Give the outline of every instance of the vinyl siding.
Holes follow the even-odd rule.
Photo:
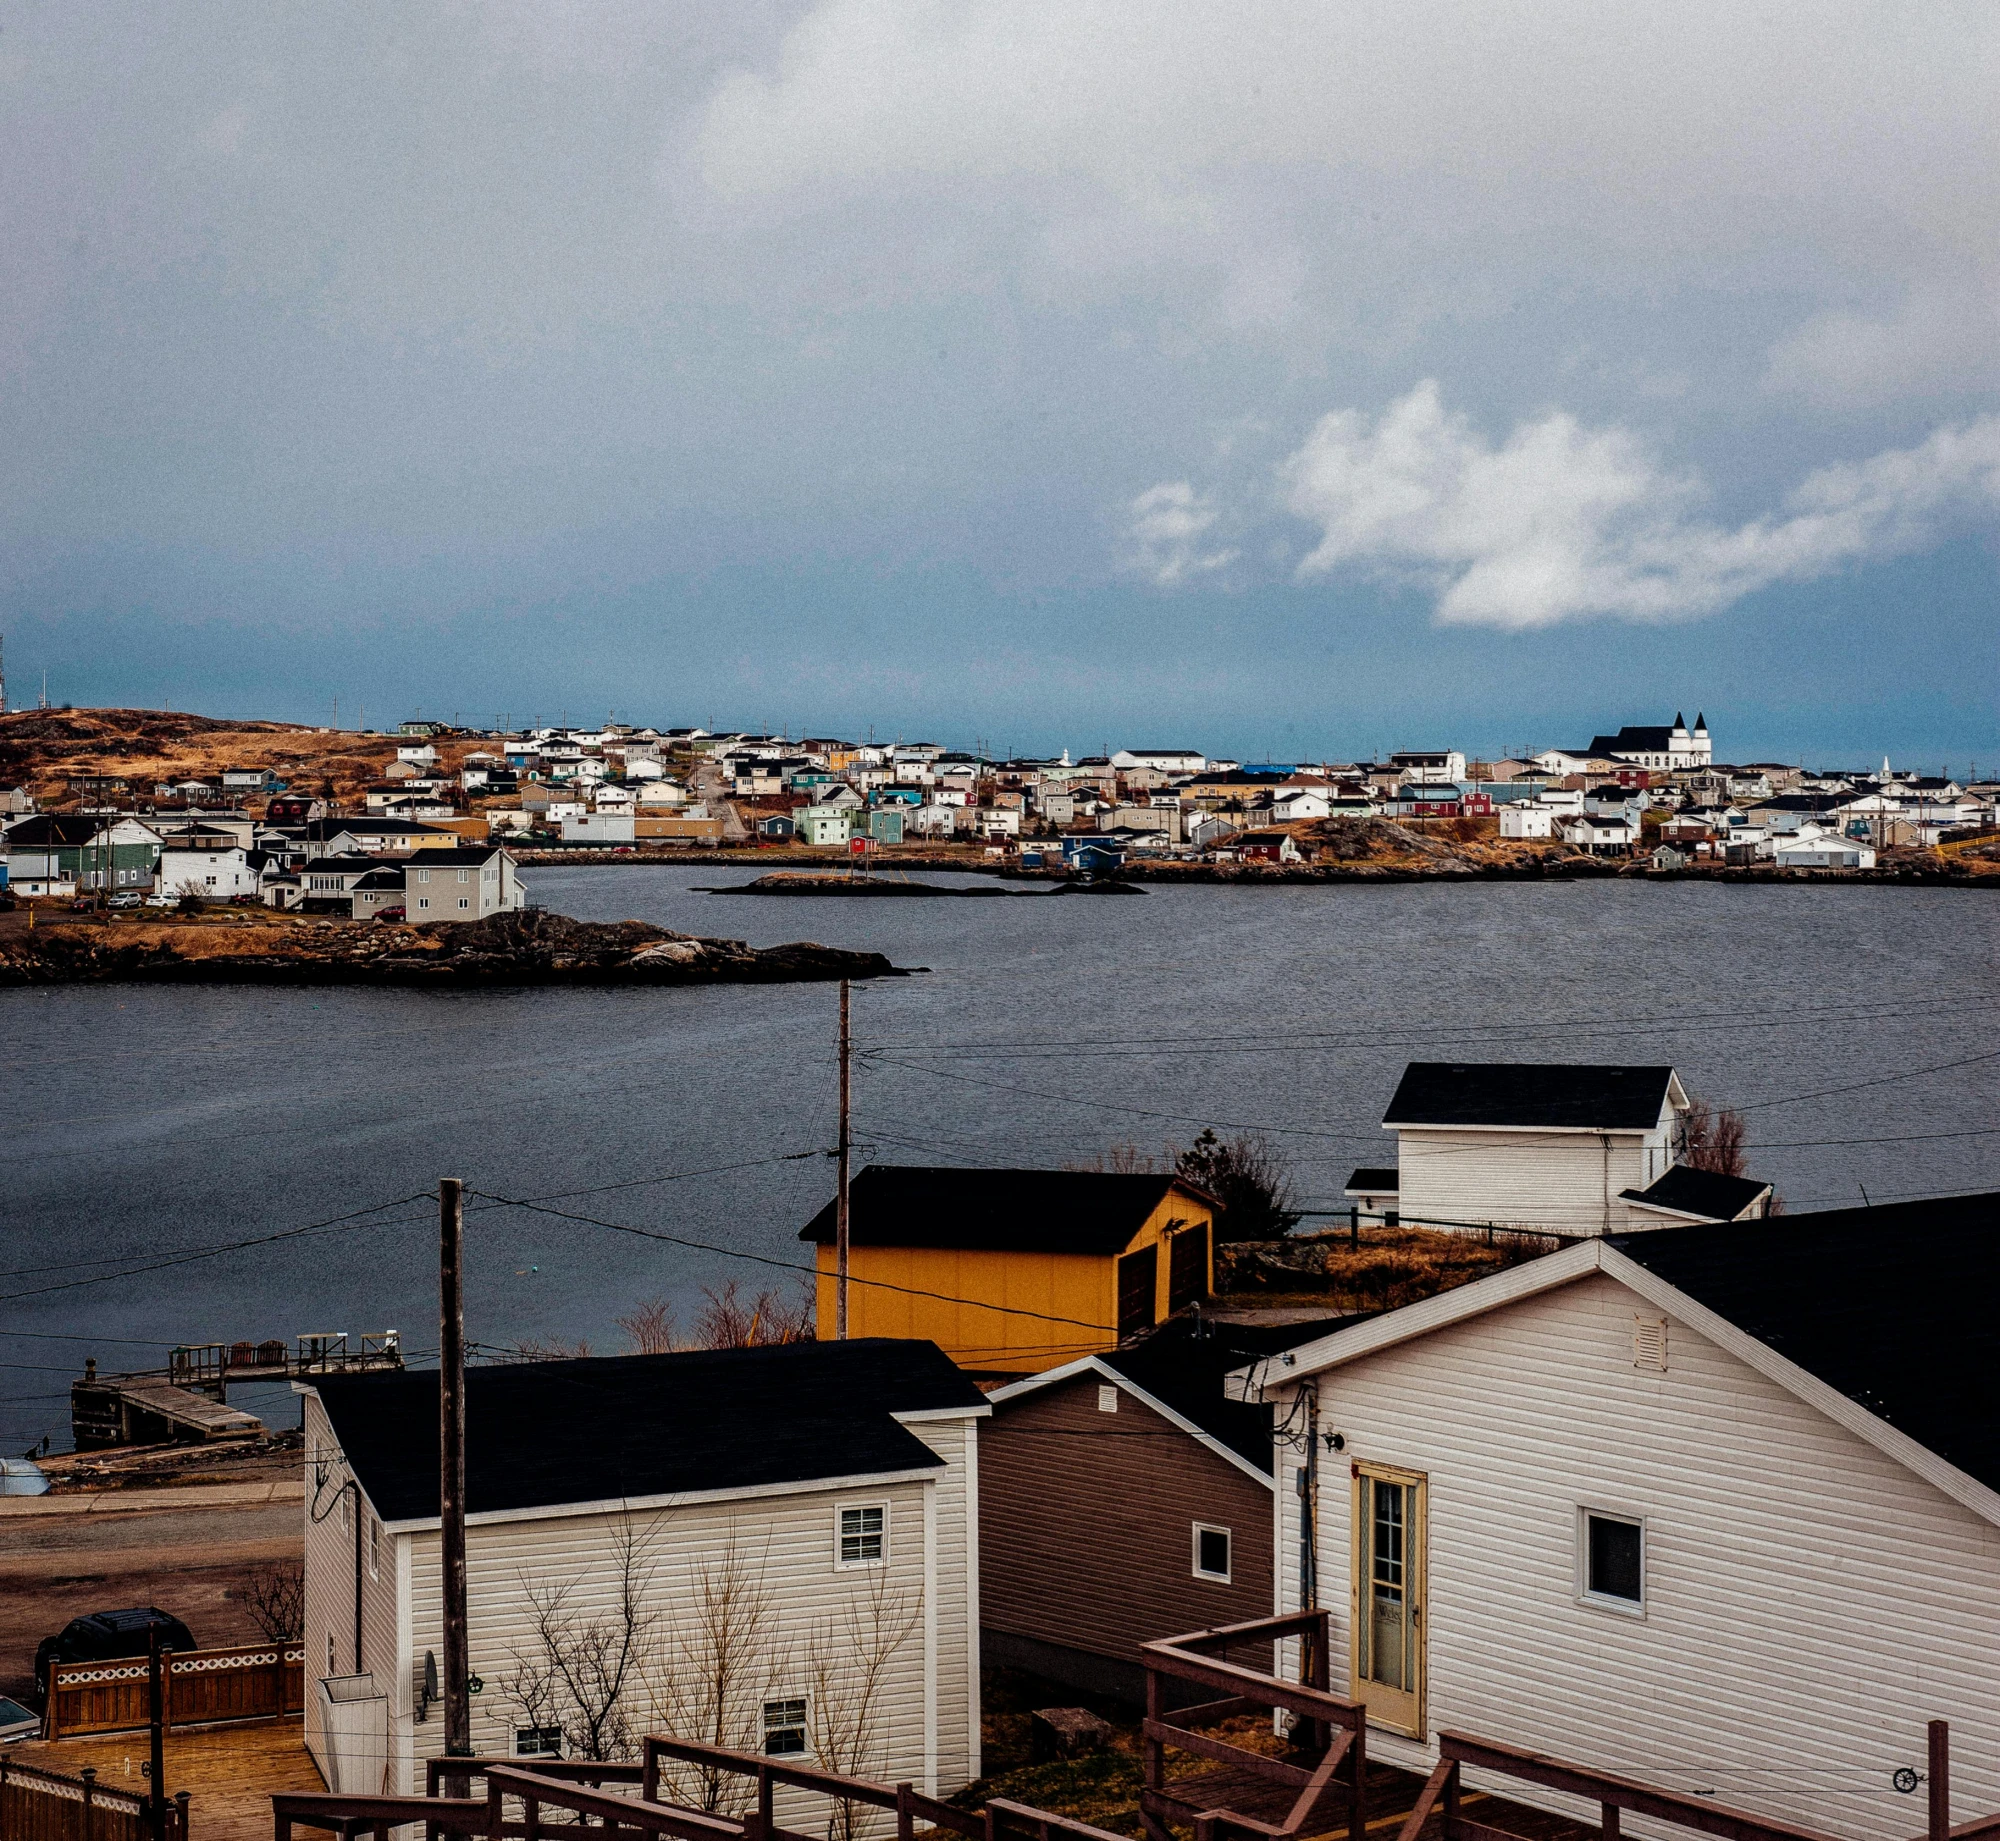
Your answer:
[[[1668,1167],[1665,1127],[1645,1136],[1429,1131],[1399,1132],[1400,1191],[1397,1205],[1404,1221],[1542,1228],[1581,1236],[1660,1224],[1658,1216],[1634,1216],[1617,1197],[1624,1188],[1643,1188]]]
[[[1136,1663],[1140,1644],[1158,1637],[1271,1614],[1272,1492],[1121,1388],[1115,1415],[1098,1409],[1099,1375],[1092,1372],[1000,1405],[982,1430],[980,1455],[981,1621],[988,1629]],[[1228,1585],[1193,1576],[1192,1529],[1196,1521],[1231,1529],[1232,1576]]]
[[[318,1680],[326,1673],[330,1637],[336,1674],[371,1673],[378,1688],[392,1696],[398,1664],[397,1569],[396,1538],[384,1530],[379,1537],[377,1570],[371,1575],[368,1565],[367,1529],[380,1521],[364,1494],[358,1504],[363,1559],[360,1581],[362,1609],[360,1658],[355,1656],[355,1523],[343,1525],[342,1494],[352,1475],[341,1460],[318,1396],[306,1395],[303,1418],[308,1454],[305,1549],[307,1587],[305,1633],[306,1675],[305,1742],[322,1769]],[[316,1450],[320,1463],[310,1461]]]
[[[979,1421],[967,1418],[912,1424],[907,1428],[929,1445],[949,1466],[932,1488],[936,1538],[935,1569],[939,1581],[956,1578],[960,1586],[948,1591],[941,1587],[932,1594],[936,1648],[936,1776],[954,1790],[980,1776],[978,1628],[976,1619],[979,1529],[976,1502]]]
[[[2000,1532],[1696,1332],[1670,1321],[1665,1373],[1633,1367],[1633,1319],[1661,1314],[1608,1276],[1593,1276],[1320,1375],[1320,1428],[1346,1436],[1341,1458],[1322,1457],[1318,1534],[1323,1600],[1333,1608],[1338,1666],[1351,1641],[1349,1459],[1381,1461],[1428,1475],[1428,1730],[1461,1729],[1872,1841],[1893,1841],[1922,1827],[1922,1802],[1889,1787],[1898,1766],[1922,1767],[1927,1719],[1952,1721],[1954,1795],[1960,1818],[2000,1808],[2000,1710],[1991,1693],[1991,1658],[2000,1648]],[[1643,1618],[1577,1601],[1578,1508],[1644,1518],[1647,1549]],[[1384,1734],[1370,1744],[1389,1760],[1422,1767],[1434,1748]],[[1295,1530],[1280,1526],[1280,1576],[1288,1605],[1297,1600]]]

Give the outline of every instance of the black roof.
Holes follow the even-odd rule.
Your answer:
[[[1676,1163],[1644,1190],[1630,1189],[1621,1192],[1622,1197],[1717,1222],[1733,1221],[1770,1189],[1770,1184],[1754,1179],[1709,1172]]]
[[[2000,1388],[1993,1359],[1992,1299],[2000,1289],[2000,1194],[1988,1193],[1611,1236],[1611,1246],[1985,1485],[2000,1489]]]
[[[448,847],[426,847],[399,861],[405,868],[483,865],[502,852],[502,846],[495,844],[475,845]]]
[[[63,848],[93,843],[110,826],[118,823],[118,817],[47,814],[29,817],[11,826],[5,834],[8,847]]]
[[[1354,1169],[1349,1176],[1344,1192],[1350,1194],[1391,1192],[1399,1192],[1399,1169],[1392,1166],[1362,1166]]]
[[[1095,1358],[1269,1476],[1272,1472],[1272,1409],[1268,1404],[1231,1401],[1224,1393],[1225,1376],[1261,1358],[1327,1334],[1356,1320],[1347,1316],[1269,1326],[1220,1323],[1211,1318],[1178,1315],[1138,1341]],[[998,1401],[995,1416],[1004,1415],[1016,1401]],[[1022,1403],[1037,1396],[1031,1390],[1019,1397]]]
[[[1174,1186],[1215,1205],[1204,1193],[1174,1176],[1017,1169],[873,1165],[856,1174],[850,1187],[850,1244],[857,1245],[1045,1252],[1105,1256],[1121,1253]],[[836,1234],[836,1202],[830,1201],[801,1229],[800,1240],[832,1245]]]
[[[1673,730],[1668,726],[1643,726],[1625,725],[1614,735],[1599,735],[1594,737],[1587,752],[1591,754],[1613,754],[1621,752],[1669,752]]]
[[[1385,1125],[1486,1126],[1590,1130],[1649,1130],[1658,1122],[1673,1074],[1672,1066],[1411,1062],[1382,1121]]]
[[[932,1342],[861,1338],[754,1348],[472,1367],[466,1374],[467,1507],[473,1513],[635,1498],[928,1468],[942,1462],[891,1414],[981,1406],[984,1397]],[[418,1520],[438,1514],[438,1375],[434,1370],[319,1377],[315,1382],[345,1456],[385,1521]]]
[[[439,828],[434,823],[368,814],[348,814],[324,817],[308,821],[304,827],[305,834],[312,842],[333,838],[346,830],[382,834],[405,833],[435,833]]]

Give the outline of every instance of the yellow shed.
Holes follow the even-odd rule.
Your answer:
[[[1212,1290],[1214,1225],[1220,1206],[1202,1190],[1176,1176],[872,1165],[858,1172],[850,1187],[850,1336],[928,1339],[973,1372],[1030,1373],[1114,1347]],[[831,1200],[800,1233],[816,1246],[818,1335],[830,1340],[835,1330],[836,1208]]]

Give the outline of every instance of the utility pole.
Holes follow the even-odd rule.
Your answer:
[[[849,1326],[851,1085],[850,1074],[850,983],[843,977],[839,990],[839,1112],[837,1161],[836,1242],[836,1340],[848,1340]]]
[[[462,1235],[463,1231],[463,1185],[460,1179],[440,1179],[440,1494],[442,1563],[444,1752],[447,1757],[471,1757],[465,1515],[465,1447]],[[445,1778],[442,1788],[445,1795],[468,1795],[467,1777]]]

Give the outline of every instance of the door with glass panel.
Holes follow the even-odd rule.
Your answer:
[[[1352,1698],[1364,1704],[1373,1723],[1416,1737],[1424,1736],[1424,1668],[1425,1479],[1421,1474],[1359,1462],[1353,1466],[1353,1533]]]

